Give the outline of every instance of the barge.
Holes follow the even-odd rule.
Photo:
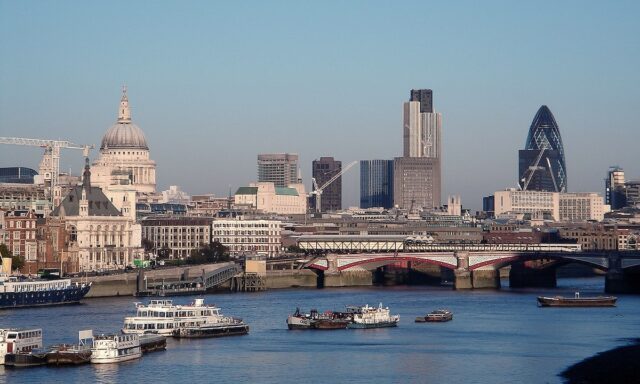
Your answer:
[[[549,297],[539,296],[537,299],[539,307],[612,307],[616,305],[617,297],[611,296],[581,297],[577,291],[574,297],[565,297],[561,296]]]

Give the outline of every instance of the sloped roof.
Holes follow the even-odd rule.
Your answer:
[[[236,193],[236,195],[256,195],[258,190],[258,187],[239,187]]]
[[[298,196],[298,193],[296,189],[295,188],[283,187],[275,187],[276,196],[277,195],[283,195]]]
[[[55,208],[51,214],[53,216],[60,216],[61,210],[64,209],[64,216],[79,216],[80,211],[79,207],[82,196],[83,188],[86,192],[86,197],[88,201],[88,216],[122,216],[121,212],[116,208],[99,187],[84,186],[80,185],[73,188],[70,192],[64,199],[59,206]]]

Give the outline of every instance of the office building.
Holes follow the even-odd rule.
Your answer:
[[[442,115],[433,109],[433,97],[431,89],[411,90],[410,100],[403,105],[403,157],[395,159],[394,170],[394,205],[404,209],[432,209],[440,206],[441,184],[441,167]]]
[[[38,175],[38,172],[30,168],[22,167],[2,167],[0,170],[0,183],[7,183],[30,184],[34,184],[34,177]]]
[[[212,241],[216,241],[227,247],[231,256],[254,255],[263,255],[269,257],[274,257],[279,255],[282,249],[281,240],[282,222],[273,220],[215,220],[212,224]]]
[[[152,243],[153,248],[152,252],[163,257],[184,259],[190,256],[191,251],[195,250],[211,242],[211,227],[212,219],[193,217],[185,217],[175,218],[166,217],[162,218],[151,218],[145,219],[140,222],[142,227],[142,238]]]
[[[258,175],[258,182],[269,182],[274,183],[276,187],[287,187],[291,184],[298,183],[298,154],[279,153],[281,154],[259,154],[257,159]]]
[[[417,209],[431,210],[440,206],[441,198],[441,185],[440,162],[439,158],[419,157],[402,157],[394,159],[394,168],[393,175],[394,179],[393,186],[394,190],[393,194],[394,204],[401,208],[410,210]]]
[[[362,160],[360,163],[360,208],[372,208],[376,207],[389,208],[393,208],[393,200],[394,164],[393,160]]]
[[[542,218],[553,221],[573,222],[588,221],[602,221],[607,210],[600,195],[596,193],[565,193],[529,190],[508,189],[508,190],[495,192],[493,201],[496,217],[512,214],[524,214],[526,218]]]
[[[531,124],[524,149],[519,151],[519,184],[523,190],[545,191],[552,192],[567,192],[567,176],[564,150],[558,126],[553,115],[547,106],[543,104],[538,111]]]
[[[626,192],[625,177],[624,170],[617,166],[611,166],[608,172],[608,176],[605,180],[605,203],[611,206],[611,210],[621,209],[627,205]]]
[[[337,211],[342,209],[342,176],[339,177],[323,189],[320,201],[321,203],[321,207],[317,207],[317,201],[315,194],[313,197],[313,204],[315,209],[321,212],[332,211]],[[316,186],[321,187],[342,170],[342,165],[341,161],[337,161],[332,157],[322,157],[318,160],[314,160],[312,163],[312,176],[315,180]],[[315,190],[315,184],[312,189]]]
[[[287,187],[276,187],[273,182],[260,182],[258,183],[252,183],[246,187],[240,187],[236,192],[234,198],[234,205],[237,207],[244,207],[266,213],[286,214],[305,214],[307,211],[307,196],[303,184],[292,184]]]

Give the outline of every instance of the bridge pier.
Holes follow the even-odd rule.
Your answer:
[[[458,290],[467,289],[473,289],[473,283],[470,270],[469,272],[469,252],[460,251],[454,253],[457,263],[457,267],[454,271],[454,289]]]
[[[552,267],[546,268],[534,268],[527,264],[529,262],[517,262],[512,264],[509,274],[509,281],[510,287],[515,288],[533,287],[554,288],[557,286],[556,269]]]
[[[488,288],[493,289],[497,289],[501,287],[500,280],[500,275],[499,270],[493,269],[487,269],[485,270],[479,269],[472,271],[472,284],[474,289],[484,289]]]
[[[619,255],[615,254],[608,255],[609,263],[609,268],[605,276],[605,292],[610,293],[640,293],[640,271],[633,272],[632,270],[626,271],[622,268],[622,262]]]

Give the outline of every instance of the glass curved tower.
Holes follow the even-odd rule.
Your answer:
[[[564,150],[558,126],[553,115],[547,106],[543,104],[536,114],[530,127],[524,150],[519,150],[519,185],[524,190],[535,190],[540,191],[567,192],[567,176]]]

